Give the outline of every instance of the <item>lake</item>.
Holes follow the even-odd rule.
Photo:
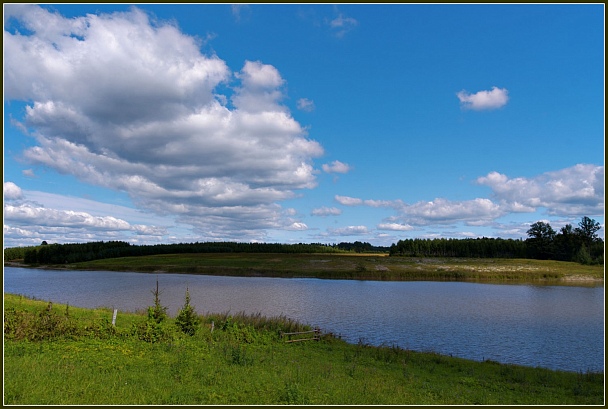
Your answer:
[[[152,274],[121,272],[48,270],[4,267],[4,291],[73,306],[90,308],[107,307],[127,311],[143,310],[154,304],[152,292],[158,279],[162,304],[168,307],[168,312],[174,316],[183,304],[186,288],[190,291],[192,304],[199,313],[247,312],[273,316],[282,315],[338,335],[349,342],[394,345],[417,351],[430,351],[480,361],[486,360],[571,371],[604,371],[604,287],[588,287],[525,285],[501,285],[455,282],[400,282],[211,276],[180,274]]]

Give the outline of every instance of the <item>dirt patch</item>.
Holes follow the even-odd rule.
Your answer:
[[[375,269],[378,271],[389,271],[389,270],[386,266],[382,265],[375,265]]]

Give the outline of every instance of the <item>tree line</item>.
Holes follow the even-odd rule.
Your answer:
[[[205,253],[334,253],[346,251],[335,245],[317,243],[307,244],[303,243],[293,244],[265,243],[213,242],[205,242],[149,245],[133,245],[127,242],[118,241],[59,244],[44,244],[37,246],[4,249],[5,260],[21,260],[27,264],[64,264],[89,261],[99,259],[135,256],[145,256],[165,254]]]
[[[532,224],[527,232],[528,238],[524,240],[493,238],[457,239],[411,239],[401,240],[391,246],[388,253],[392,256],[429,257],[463,257],[486,258],[524,258],[569,261],[573,261],[585,264],[604,264],[604,241],[598,237],[597,232],[600,228],[599,223],[585,216],[581,220],[576,228],[569,224],[563,227],[557,233],[548,223],[540,221]]]
[[[547,259],[579,262],[585,264],[604,264],[604,241],[596,235],[601,226],[596,221],[584,216],[576,228],[569,224],[563,227],[557,233],[548,223],[540,221],[531,225],[526,240],[518,239],[484,238],[466,239],[410,239],[400,240],[389,247],[378,247],[365,242],[330,244],[314,243],[310,244],[250,243],[228,242],[205,242],[149,245],[133,245],[127,242],[117,241],[64,244],[48,244],[44,242],[38,246],[8,248],[3,251],[5,261],[20,260],[27,264],[64,264],[119,257],[193,253],[335,253],[354,252],[361,253],[388,252],[390,256],[421,257],[517,258]]]

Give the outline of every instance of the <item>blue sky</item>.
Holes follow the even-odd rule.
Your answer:
[[[386,246],[404,238],[465,237],[525,238],[530,224],[543,219],[557,229],[589,216],[604,225],[604,5],[403,5],[314,4],[250,5],[4,5],[4,244],[10,246],[120,239],[137,244],[204,241],[320,242],[363,241]]]

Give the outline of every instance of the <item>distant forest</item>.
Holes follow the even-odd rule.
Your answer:
[[[390,247],[390,256],[433,257],[463,257],[486,258],[523,258],[568,261],[573,261],[585,264],[604,264],[604,241],[596,235],[601,226],[594,220],[587,217],[583,217],[577,228],[569,224],[563,227],[557,232],[547,223],[539,221],[533,224],[527,232],[528,238],[524,240],[493,238],[459,239],[411,239],[401,240]]]
[[[317,243],[307,244],[249,243],[227,242],[214,242],[144,245],[134,245],[121,241],[96,242],[65,244],[48,244],[44,242],[38,246],[8,248],[4,250],[4,257],[6,261],[15,260],[22,260],[27,264],[62,264],[89,261],[99,259],[135,256],[144,256],[164,254],[204,253],[321,253],[370,252],[389,252],[389,247],[375,247],[368,243],[357,242],[353,243],[327,244]]]
[[[4,250],[4,261],[21,260],[27,264],[62,264],[120,257],[189,253],[343,253],[347,252],[366,253],[387,253],[391,256],[412,257],[457,257],[480,258],[521,258],[546,259],[578,262],[584,264],[604,264],[604,241],[596,235],[600,227],[596,221],[584,216],[576,229],[569,224],[555,232],[548,222],[535,222],[527,232],[528,238],[523,240],[492,238],[458,239],[409,239],[401,240],[389,247],[378,247],[366,242],[357,241],[353,243],[327,244],[318,243],[304,244],[213,242],[146,245],[133,245],[127,242],[117,241],[64,244],[48,244],[44,242],[38,246],[8,248]]]

